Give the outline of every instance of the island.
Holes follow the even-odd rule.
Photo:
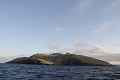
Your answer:
[[[29,57],[23,57],[17,58],[13,60],[7,62],[5,63],[16,64],[31,64],[46,65],[61,65],[76,66],[111,66],[113,65],[109,63],[104,61],[89,57],[83,55],[79,55],[68,53],[64,54],[58,53],[54,53],[52,54],[35,54]]]

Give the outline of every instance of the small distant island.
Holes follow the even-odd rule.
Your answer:
[[[69,53],[64,54],[58,53],[55,53],[51,54],[47,55],[49,54],[36,54],[29,57],[23,57],[17,58],[11,61],[6,62],[12,64],[31,64],[46,65],[61,65],[76,66],[111,66],[113,65],[109,63],[101,60],[96,59],[82,55],[78,55]]]

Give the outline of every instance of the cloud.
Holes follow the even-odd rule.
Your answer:
[[[119,56],[120,58],[120,53],[113,54],[115,53],[111,54],[105,54],[104,52],[104,55],[92,55],[93,58],[94,56],[94,58],[106,61],[112,64],[118,64],[119,61],[120,63],[120,59]]]
[[[89,50],[87,50],[91,53],[95,53],[103,55],[106,54],[116,54],[120,52],[120,51],[113,49],[105,48],[99,45],[96,45],[96,46],[92,48]]]
[[[83,45],[81,41],[76,41],[72,44],[75,46],[79,46]]]
[[[94,45],[96,46],[91,47],[93,46],[88,46],[84,48],[78,49],[79,48],[74,48],[73,52],[77,54],[79,54],[91,56],[98,56],[96,57],[107,55],[113,54],[117,54],[120,53],[120,51],[114,49],[104,48],[105,47],[98,45]]]
[[[89,56],[94,58],[106,61],[111,63],[112,64],[118,64],[119,61],[120,63],[120,57],[119,59],[120,55],[120,51],[112,48],[112,49],[110,48],[106,48],[100,45],[91,46],[89,45],[87,46],[82,46],[85,48],[78,48],[74,47],[70,49],[67,49],[73,53],[81,55]],[[116,63],[114,62],[117,61]],[[80,45],[81,47],[81,44]]]
[[[118,42],[114,44],[116,45],[114,46],[120,46],[120,42]]]
[[[120,7],[120,0],[114,0],[112,4],[109,9],[110,10],[116,9],[116,8]]]
[[[90,51],[92,53],[101,53],[99,54],[104,53],[108,53],[109,52],[108,49],[106,49],[99,45],[96,45],[96,46],[89,50],[87,51]]]
[[[51,50],[53,50],[59,53],[59,52],[62,53],[67,53],[68,52],[80,55],[83,55],[91,57],[102,60],[109,62],[112,64],[119,64],[120,60],[120,50],[119,50],[112,48],[107,48],[98,44],[99,45],[89,45],[86,43],[82,41],[78,40],[76,41],[75,41],[71,44],[73,44],[73,46],[69,48],[65,48],[61,49],[59,48],[61,47],[56,44],[52,44],[48,45],[48,48]]]
[[[79,50],[73,53],[89,56],[97,59],[106,61],[112,64],[116,64],[114,65],[119,64],[120,64],[120,51],[117,51],[113,49],[103,48],[102,46],[98,46],[98,44],[96,47],[86,50]]]
[[[80,41],[76,41],[72,44],[76,47],[83,47],[87,46],[87,43]]]
[[[95,30],[91,33],[98,33],[106,31],[109,27],[110,28],[113,23],[114,22],[104,22],[104,23],[99,25],[96,30]]]
[[[49,44],[48,47],[48,49],[53,50],[58,50],[59,48],[60,47],[56,44]]]
[[[29,57],[26,55],[1,55],[0,59],[0,63],[5,63],[11,60],[15,59],[19,57]]]
[[[66,30],[62,27],[56,27],[55,30],[57,32],[61,32]]]
[[[120,65],[120,61],[110,61],[109,63],[116,65]]]
[[[15,57],[11,56],[3,56],[5,57],[0,57],[0,63],[5,63],[16,58],[18,58],[18,56],[13,56]],[[19,55],[19,57],[20,57],[20,56]]]
[[[81,0],[77,5],[76,7],[75,7],[78,12],[79,10],[79,13],[82,13],[89,9],[93,4],[95,1],[96,0]]]
[[[112,4],[111,4],[106,8],[103,10],[103,14],[107,12],[113,11],[114,10],[120,7],[120,0],[113,0]]]
[[[4,57],[0,57],[0,63],[4,63],[8,61],[9,59]]]
[[[54,29],[51,33],[51,34],[63,32],[65,31],[65,28],[64,28],[60,26],[55,28]]]

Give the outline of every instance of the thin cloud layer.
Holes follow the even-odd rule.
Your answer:
[[[80,14],[86,11],[91,7],[92,7],[93,3],[97,0],[82,0],[77,4],[76,9]]]
[[[51,34],[63,32],[65,31],[65,28],[60,26],[55,28],[54,29],[51,33]]]
[[[117,46],[120,46],[120,42],[118,42],[113,45]]]
[[[88,56],[103,60],[104,60],[113,64],[117,64],[120,63],[120,57],[119,59],[120,55],[120,51],[112,48],[106,48],[100,45],[93,45],[95,46],[90,45],[84,46],[84,44],[87,44],[85,42],[77,41],[73,43],[73,47],[72,48],[68,48],[61,51],[57,51],[60,52],[64,52],[64,53],[68,52],[76,54]]]
[[[0,63],[3,63],[9,60],[10,59],[3,58],[5,57],[0,57]]]
[[[113,0],[113,2],[108,6],[104,9],[102,13],[104,14],[108,12],[111,12],[112,11],[120,8],[120,0]]]
[[[0,17],[1,21],[0,28],[0,49],[1,57],[3,56],[1,55],[9,56],[14,55],[14,56],[23,54],[28,55],[41,52],[55,52],[59,51],[64,52],[70,52],[78,54],[82,54],[88,56],[109,61],[113,60],[114,61],[120,61],[117,56],[120,54],[119,47],[120,49],[120,30],[120,0],[64,0],[45,0],[47,1],[41,0],[31,1],[30,0],[29,5],[27,0],[19,0],[19,2],[14,0],[8,0],[7,4],[5,0],[1,0],[2,5],[0,5],[1,14]],[[119,42],[111,45],[110,44],[117,41]],[[87,42],[82,41],[77,39],[81,39],[87,41]],[[105,46],[109,46],[108,48],[106,47]],[[16,1],[16,5],[14,5],[15,3]],[[104,44],[104,46],[103,45],[99,44]],[[49,4],[46,3],[48,2]],[[90,43],[91,45],[88,44]]]
[[[72,44],[76,47],[83,47],[87,46],[87,43],[80,41],[76,41]]]
[[[48,49],[53,50],[58,50],[59,48],[60,47],[56,44],[49,44],[48,47]]]
[[[119,65],[120,63],[120,61],[114,61],[116,60],[108,62],[115,65]]]
[[[82,50],[77,50],[73,53],[78,54],[79,54],[93,57],[99,59],[104,60],[111,63],[112,64],[116,64],[120,63],[120,57],[119,59],[120,55],[120,51],[115,50],[113,49],[105,48],[99,45],[95,45],[97,46],[92,47],[88,49],[89,48]]]
[[[114,0],[112,4],[109,9],[109,10],[113,10],[119,7],[120,7],[120,0]]]
[[[91,33],[98,33],[106,31],[110,26],[111,28],[112,22],[104,22],[104,23],[99,25],[96,30],[95,30]]]

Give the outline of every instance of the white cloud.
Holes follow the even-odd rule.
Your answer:
[[[120,65],[120,61],[110,61],[109,63],[116,65]]]
[[[94,45],[96,46],[91,47],[93,46],[88,46],[84,48],[73,48],[72,51],[73,53],[80,54],[93,57],[97,57],[101,58],[101,56],[109,55],[115,55],[119,53],[120,53],[120,51],[115,49],[106,48],[102,46],[98,45]],[[111,56],[111,57],[112,57],[113,56]],[[106,56],[106,58],[107,58],[107,57]]]
[[[55,28],[54,29],[51,33],[52,34],[62,32],[66,31],[65,30],[65,28],[60,26]]]
[[[99,45],[97,45],[88,51],[92,52],[90,53],[95,53],[103,55],[106,54],[118,54],[120,51],[113,49],[105,48]]]
[[[108,7],[103,10],[103,14],[107,12],[109,12],[114,10],[120,7],[120,0],[113,0],[112,4],[111,4],[108,6],[106,6]]]
[[[113,22],[104,22],[104,23],[99,25],[96,30],[95,30],[91,33],[98,33],[103,32],[110,28],[112,26]]]
[[[76,47],[83,47],[87,46],[87,43],[80,41],[76,41],[72,44]]]
[[[81,0],[77,5],[76,7],[75,7],[78,12],[79,10],[79,13],[82,13],[89,9],[93,4],[95,1],[96,0]]]
[[[120,46],[120,42],[118,42],[114,44],[116,45],[114,46]]]
[[[56,27],[55,30],[56,32],[60,32],[66,30],[62,27]]]
[[[80,49],[82,50],[78,49],[73,49],[73,51],[72,49],[73,53],[83,55],[92,57],[98,59],[106,61],[112,64],[120,64],[120,51],[115,49],[106,48],[102,46],[98,45],[97,45],[93,47],[91,46],[85,49]]]
[[[114,1],[110,7],[110,11],[111,10],[118,8],[120,5],[120,0],[114,0]]]
[[[99,54],[104,53],[110,52],[108,50],[99,45],[97,45],[88,51],[92,52],[90,53],[101,53]]]
[[[48,47],[48,49],[53,50],[58,50],[59,48],[60,47],[56,44],[49,44]]]
[[[8,61],[9,59],[8,58],[0,57],[0,63],[4,63]]]
[[[88,45],[86,46],[83,45],[87,43],[79,41],[76,41],[75,43],[74,41],[73,47],[68,49],[65,49],[62,51],[67,52],[71,52],[75,54],[83,55],[92,57],[98,59],[103,60],[109,62],[113,64],[120,64],[117,62],[120,62],[120,57],[119,59],[120,55],[120,50],[115,49],[111,48],[107,48],[100,45],[98,45],[92,46],[87,44]],[[117,61],[116,63],[114,62]]]
[[[0,59],[0,63],[5,63],[12,60],[17,58],[20,57],[29,57],[26,55],[1,55]],[[30,55],[29,54],[29,56],[30,56]]]

